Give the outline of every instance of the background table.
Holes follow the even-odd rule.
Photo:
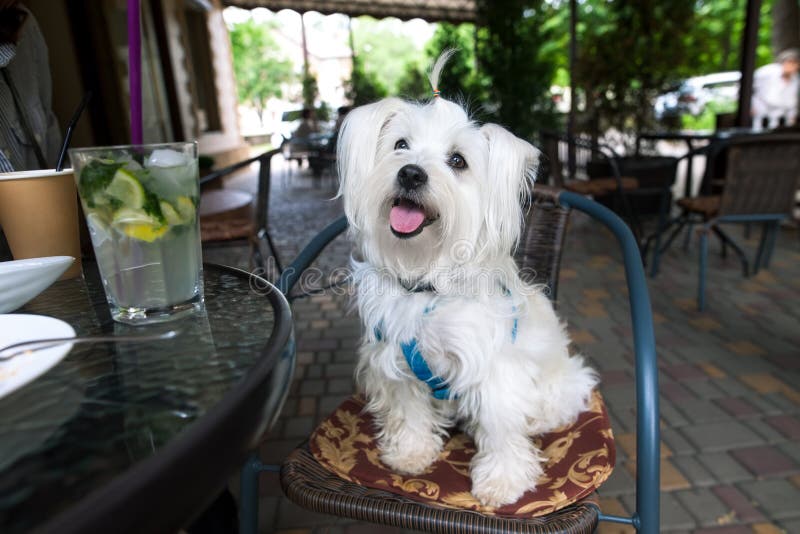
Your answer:
[[[289,307],[282,295],[262,279],[240,270],[208,264],[204,265],[205,312],[158,325],[134,327],[112,322],[97,275],[89,264],[85,278],[58,282],[17,312],[54,316],[71,324],[79,336],[106,333],[126,334],[180,330],[176,339],[136,344],[76,345],[64,360],[39,378],[0,401],[0,533],[27,532],[37,527],[60,532],[138,532],[175,531],[186,524],[218,493],[277,415],[286,394],[294,366],[294,345]]]

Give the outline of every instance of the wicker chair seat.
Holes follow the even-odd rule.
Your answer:
[[[715,196],[685,197],[678,200],[677,204],[688,212],[701,214],[708,218],[712,217],[718,213],[720,207],[721,197],[717,195]]]
[[[617,182],[615,178],[610,177],[604,178],[593,178],[589,180],[572,180],[565,182],[564,188],[573,192],[584,195],[600,196],[609,194],[617,190]],[[632,177],[622,177],[620,180],[623,191],[630,191],[638,189],[639,185],[638,180]]]
[[[568,531],[592,531],[597,521],[597,505],[585,500],[612,474],[615,458],[615,449],[609,420],[600,394],[595,391],[589,410],[581,415],[573,425],[534,439],[549,461],[535,491],[527,492],[518,502],[495,509],[481,506],[470,492],[469,463],[476,450],[473,443],[464,433],[451,434],[439,459],[423,475],[406,476],[393,472],[380,462],[372,417],[364,411],[364,400],[358,397],[350,397],[314,431],[306,448],[297,449],[283,465],[282,480],[287,497],[303,506],[327,513],[438,532],[431,524],[458,519],[459,524],[472,524],[480,531],[488,525],[516,525],[511,532],[554,532],[569,526]],[[419,521],[430,521],[424,528]]]

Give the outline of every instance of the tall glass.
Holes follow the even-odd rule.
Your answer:
[[[69,150],[78,190],[113,320],[130,324],[142,324],[166,321],[188,312],[201,309],[203,304],[201,267],[202,259],[197,209],[199,204],[198,150],[196,142],[184,143],[98,147]]]

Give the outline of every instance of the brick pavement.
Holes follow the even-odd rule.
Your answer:
[[[662,420],[662,531],[706,534],[800,532],[800,350],[800,248],[796,229],[781,232],[771,268],[750,279],[742,279],[736,257],[721,258],[713,242],[709,259],[708,308],[704,314],[695,310],[697,259],[695,248],[686,253],[677,245],[665,256],[661,274],[649,282],[655,317],[660,373]],[[620,258],[610,234],[575,214],[568,235],[562,266],[559,309],[575,341],[601,374],[603,391],[618,441],[618,461],[614,474],[599,491],[605,511],[629,514],[634,504],[635,448],[633,367],[627,296]],[[296,327],[298,368],[284,412],[261,449],[264,460],[278,462],[353,390],[352,372],[360,325],[344,296],[324,294],[295,301],[293,307]],[[318,186],[296,174],[288,181],[284,169],[277,167],[269,220],[283,259],[288,259],[341,209],[330,180]],[[404,531],[301,511],[282,496],[276,474],[263,474],[260,531],[288,533],[398,533]],[[316,263],[325,272],[346,264],[350,246],[342,237]],[[246,251],[226,248],[207,251],[206,260],[247,266]],[[618,525],[602,524],[601,533],[632,531]],[[251,187],[252,177],[236,178],[230,186]],[[743,242],[750,253],[757,245],[755,238]]]

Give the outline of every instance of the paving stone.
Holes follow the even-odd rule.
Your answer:
[[[763,520],[764,516],[755,506],[755,502],[733,486],[715,486],[711,490],[730,510],[734,512],[734,517],[739,520],[745,522],[750,522]]]
[[[696,453],[696,448],[682,435],[680,431],[668,426],[661,428],[661,440],[677,455],[686,455]]]
[[[723,391],[717,386],[714,380],[710,379],[704,380],[687,380],[682,384],[695,395],[702,399],[714,399],[725,395]]]
[[[768,479],[747,481],[739,483],[739,488],[756,502],[759,507],[764,510],[767,516],[772,519],[792,518],[800,517],[800,490],[785,479]]]
[[[760,446],[751,448],[736,449],[729,452],[735,459],[752,473],[758,477],[763,477],[786,474],[798,471],[799,465],[790,458],[783,454],[780,450],[773,446]]]
[[[737,397],[746,397],[752,395],[752,391],[739,381],[736,378],[728,377],[729,378],[717,379],[714,384],[730,396]]]
[[[339,394],[337,395],[326,395],[321,397],[319,401],[319,413],[323,418],[332,413],[333,413],[344,400],[350,396],[346,394]]]
[[[676,404],[679,404],[691,401],[696,399],[695,395],[681,384],[677,382],[669,381],[664,381],[659,384],[659,389],[662,396]]]
[[[635,480],[623,466],[616,466],[611,475],[599,489],[598,492],[601,496],[610,497],[633,493],[635,492]]]
[[[659,409],[661,417],[671,427],[676,428],[688,425],[691,422],[684,416],[682,411],[678,410],[674,404],[670,401],[664,398],[660,399]]]
[[[762,419],[758,418],[750,418],[743,421],[744,424],[753,430],[766,441],[769,443],[776,443],[785,441],[785,437],[772,426]]]
[[[703,466],[720,482],[729,483],[752,478],[752,474],[742,466],[727,452],[707,452],[696,455],[696,460]]]
[[[753,534],[752,530],[746,526],[742,525],[732,525],[728,526],[708,527],[694,530],[692,534]]]
[[[729,511],[728,507],[714,495],[714,493],[707,489],[693,489],[689,490],[678,491],[673,494],[695,519],[700,526],[707,526],[718,525],[721,518],[723,518]]]
[[[783,528],[786,534],[800,533],[800,519],[795,520],[782,520],[778,521],[778,525]]]
[[[796,463],[800,464],[800,447],[796,441],[780,443],[777,446],[781,451],[789,457],[793,459]]]
[[[353,379],[349,378],[335,378],[328,381],[327,393],[334,394],[349,394],[355,392],[355,385]]]
[[[310,365],[305,368],[304,378],[309,379],[319,379],[323,377],[323,367],[320,365]]]
[[[716,483],[717,481],[713,474],[709,471],[698,461],[696,457],[688,455],[683,455],[679,456],[675,456],[671,458],[672,463],[682,472],[691,483],[693,487],[703,487],[710,486]]]
[[[687,530],[692,529],[696,527],[696,522],[689,513],[674,496],[672,493],[662,493],[660,497],[661,525],[661,531],[673,531],[682,529]],[[628,509],[635,510],[635,496],[631,495],[626,495],[621,498],[624,504]]]
[[[325,390],[325,380],[321,379],[310,379],[306,380],[303,380],[300,384],[299,390],[301,395],[307,396],[312,395],[318,395],[322,394]]]
[[[683,434],[697,447],[705,451],[725,450],[730,448],[762,444],[763,440],[751,430],[737,421],[730,420],[726,421],[687,426],[682,429]]]
[[[736,418],[740,418],[760,414],[760,411],[745,399],[738,397],[724,397],[715,399],[715,402],[730,415]]]
[[[305,416],[303,417],[293,417],[288,419],[285,423],[283,431],[283,435],[287,437],[296,437],[301,438],[309,436],[314,429],[315,425],[312,417]]]
[[[725,420],[729,420],[729,415],[714,404],[711,400],[697,399],[690,399],[682,402],[678,405],[678,409],[682,411],[689,421],[693,423],[699,423]]]

